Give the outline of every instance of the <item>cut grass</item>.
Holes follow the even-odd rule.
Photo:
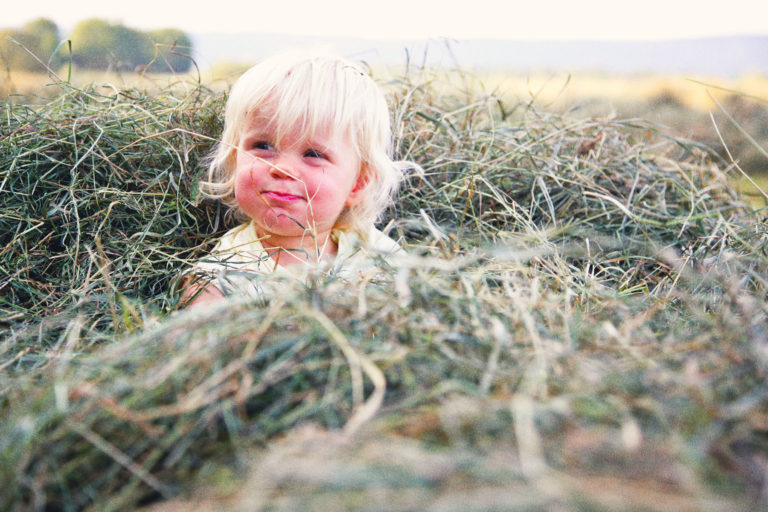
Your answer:
[[[535,105],[507,103],[462,86],[472,79],[458,74],[449,80],[428,70],[413,70],[383,84],[391,96],[399,157],[418,161],[425,172],[409,176],[385,222],[407,248],[410,256],[377,283],[346,283],[317,276],[306,285],[281,281],[268,303],[234,297],[204,311],[176,311],[175,277],[230,225],[219,206],[200,201],[195,190],[200,161],[219,132],[223,95],[197,86],[147,93],[134,89],[70,88],[37,108],[9,102],[5,107],[0,144],[0,369],[0,501],[15,510],[122,510],[188,493],[219,478],[231,483],[205,488],[208,495],[225,495],[210,508],[234,503],[254,509],[531,509],[749,510],[765,505],[766,395],[768,235],[763,216],[742,203],[722,172],[726,165],[705,146],[665,133],[643,120],[580,119],[538,110]]]

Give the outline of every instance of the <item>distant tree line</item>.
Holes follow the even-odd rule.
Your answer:
[[[37,20],[29,22],[20,29],[0,29],[0,59],[4,68],[27,70],[39,70],[43,68],[36,58],[54,68],[60,64],[54,53],[60,41],[58,26],[50,20],[41,18]]]
[[[192,41],[182,30],[168,28],[144,32],[127,27],[121,24],[113,24],[101,19],[90,19],[79,22],[68,37],[71,42],[71,55],[68,45],[62,43],[58,27],[53,21],[42,18],[30,22],[19,29],[0,29],[0,63],[6,69],[31,70],[44,70],[42,63],[55,70],[69,59],[77,66],[86,69],[113,70],[129,70],[161,72],[187,72],[191,65]]]

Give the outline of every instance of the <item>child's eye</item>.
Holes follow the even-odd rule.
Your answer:
[[[310,158],[327,159],[325,154],[320,151],[312,149],[310,149],[305,152],[304,156],[308,158]]]
[[[253,148],[256,149],[264,151],[274,151],[274,147],[269,143],[265,141],[258,141],[253,144]]]

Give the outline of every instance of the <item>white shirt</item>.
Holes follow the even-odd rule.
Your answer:
[[[321,264],[298,264],[286,266],[278,265],[261,243],[258,236],[253,221],[231,229],[220,238],[210,255],[197,262],[191,272],[212,279],[224,293],[241,292],[262,297],[265,291],[253,279],[254,275],[275,274],[305,280],[312,269],[326,269],[329,274],[350,280],[370,277],[377,272],[376,257],[388,262],[405,253],[396,242],[371,225],[366,242],[353,232],[334,230],[330,236],[337,242],[337,253],[332,261],[325,267]],[[284,253],[281,257],[293,257],[288,253]]]

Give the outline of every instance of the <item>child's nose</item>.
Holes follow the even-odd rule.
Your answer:
[[[270,175],[274,178],[279,179],[296,179],[294,171],[295,166],[292,165],[288,158],[280,158],[273,162],[269,170]]]
[[[288,176],[288,173],[280,167],[275,164],[270,167],[269,171],[270,175],[274,178],[284,178]]]

